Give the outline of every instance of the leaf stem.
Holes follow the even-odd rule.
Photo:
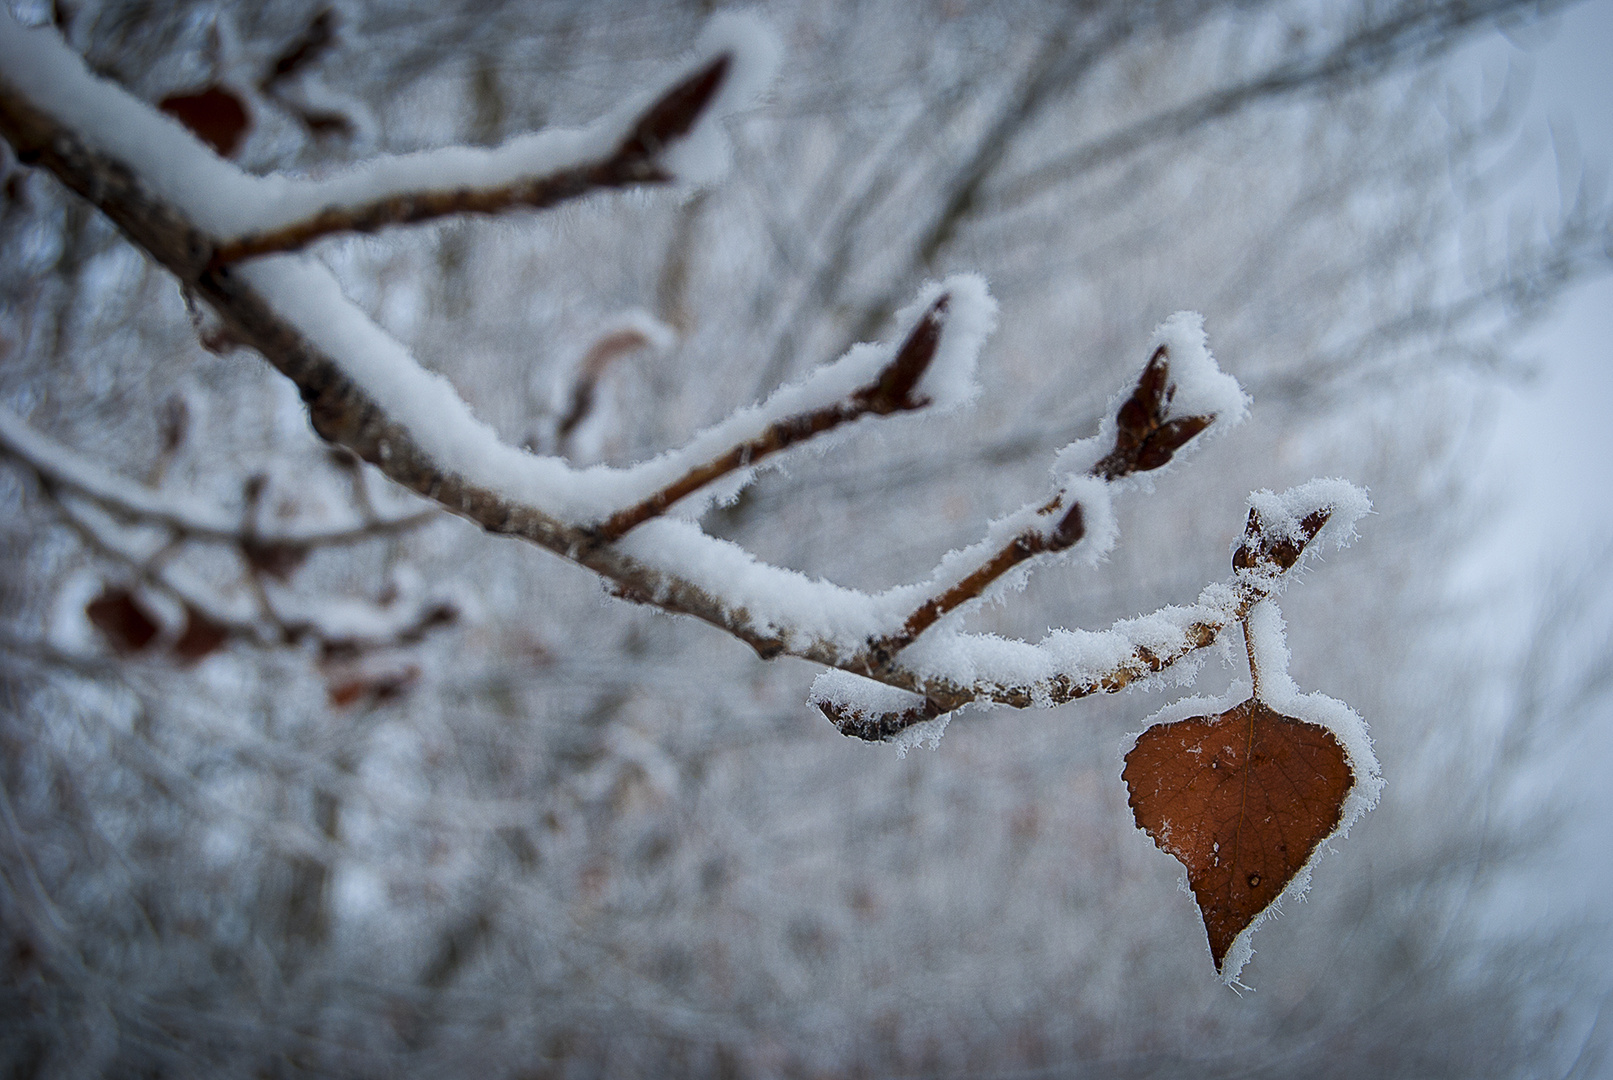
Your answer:
[[[1257,700],[1261,699],[1261,685],[1260,670],[1249,624],[1249,617],[1247,613],[1241,623],[1246,648],[1246,652],[1251,676],[1251,696]]]

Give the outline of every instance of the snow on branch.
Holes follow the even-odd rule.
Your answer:
[[[752,104],[771,82],[780,50],[771,31],[754,17],[735,15],[714,18],[685,74],[647,102],[634,102],[584,129],[553,129],[517,137],[496,148],[456,147],[376,158],[323,179],[249,175],[215,154],[177,121],[95,78],[51,28],[23,29],[8,12],[0,16],[0,65],[7,83],[36,102],[48,102],[52,118],[99,151],[131,168],[153,195],[169,203],[213,239],[208,258],[218,266],[257,255],[298,249],[320,237],[468,213],[496,213],[517,207],[544,208],[596,191],[633,185],[712,182],[725,171],[729,157],[720,122]]]
[[[51,31],[26,31],[0,13],[0,131],[25,162],[39,164],[100,208],[217,315],[230,337],[255,349],[299,387],[319,435],[374,464],[391,479],[494,533],[521,537],[598,573],[618,596],[707,621],[769,657],[789,654],[840,669],[821,678],[812,699],[846,734],[880,740],[933,721],[970,702],[1047,706],[1150,679],[1204,648],[1283,584],[1309,544],[1342,539],[1367,504],[1354,488],[1325,481],[1282,497],[1257,495],[1237,575],[1203,590],[1197,600],[1097,632],[1058,630],[1037,644],[961,632],[960,619],[981,603],[1022,584],[1036,559],[1099,558],[1115,541],[1112,495],[1137,488],[1200,441],[1244,419],[1244,392],[1210,357],[1199,316],[1179,313],[1158,327],[1139,376],[1117,396],[1095,437],[1070,445],[1054,458],[1051,495],[992,523],[980,543],[948,555],[926,580],[871,595],[760,562],[734,544],[707,535],[693,519],[713,499],[734,493],[763,461],[864,419],[957,407],[976,395],[976,359],[995,322],[996,306],[979,277],[962,274],[926,287],[899,316],[893,341],[862,345],[694,437],[687,445],[628,468],[573,466],[502,443],[445,379],[431,373],[344,296],[331,273],[304,256],[283,253],[318,234],[512,205],[551,206],[563,171],[582,169],[596,188],[708,175],[721,153],[715,121],[764,86],[776,52],[771,36],[749,21],[718,21],[699,61],[667,93],[585,131],[528,137],[491,152],[456,149],[370,164],[328,182],[247,177],[148,106],[90,74]],[[111,492],[81,468],[51,474],[99,499]],[[263,238],[287,229],[285,243]]]
[[[898,320],[912,327],[896,348],[857,346],[834,364],[819,369],[800,384],[777,391],[757,409],[744,411],[708,432],[675,457],[685,459],[698,456],[708,444],[732,443],[724,452],[696,466],[636,504],[613,513],[596,529],[601,542],[612,542],[684,498],[736,473],[747,472],[764,458],[863,417],[961,405],[977,393],[973,375],[980,347],[994,325],[996,308],[981,278],[963,274],[926,289],[914,306]],[[869,380],[849,391],[844,388],[859,379]],[[755,434],[744,435],[745,428],[761,427]]]
[[[411,587],[391,589],[384,601],[374,602],[353,597],[301,595],[284,586],[286,562],[262,551],[241,547],[247,587],[222,587],[178,558],[179,541],[159,539],[128,529],[104,504],[70,491],[55,491],[55,498],[65,520],[90,546],[126,568],[138,583],[134,590],[111,585],[88,605],[87,612],[118,652],[145,652],[156,645],[167,623],[167,642],[176,659],[190,663],[236,639],[268,646],[314,641],[326,657],[352,655],[418,641],[432,630],[458,621],[459,609],[443,595]]]
[[[902,654],[901,663],[861,669],[852,663],[819,676],[810,699],[844,734],[872,741],[892,740],[906,729],[973,702],[1025,707],[1050,707],[1092,695],[1115,693],[1161,674],[1217,640],[1229,627],[1243,622],[1257,604],[1282,592],[1293,570],[1320,537],[1341,546],[1352,536],[1354,523],[1371,509],[1365,492],[1342,481],[1314,481],[1276,497],[1261,491],[1251,496],[1251,525],[1234,558],[1234,577],[1206,587],[1192,606],[1167,606],[1147,616],[1119,621],[1106,631],[1055,630],[1037,644],[981,635],[943,632],[918,641]],[[1272,521],[1258,507],[1289,506],[1288,517]],[[902,688],[905,696],[871,679]],[[1304,510],[1296,524],[1293,509]]]

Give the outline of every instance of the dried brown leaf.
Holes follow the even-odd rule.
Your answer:
[[[334,708],[347,708],[358,704],[373,705],[399,699],[409,692],[419,680],[421,672],[417,665],[409,664],[397,669],[357,673],[345,678],[328,680],[326,697]]]
[[[1223,713],[1160,724],[1144,732],[1127,756],[1123,775],[1137,823],[1160,847],[1182,861],[1204,918],[1212,956],[1219,971],[1236,937],[1278,898],[1311,857],[1318,845],[1339,827],[1344,801],[1355,780],[1342,745],[1328,728],[1278,713],[1253,697]]]
[[[87,617],[117,652],[125,654],[138,652],[149,646],[159,633],[160,627],[154,618],[148,614],[128,590],[109,586],[85,607]]]
[[[228,628],[216,622],[194,607],[187,607],[185,628],[173,646],[173,655],[184,663],[195,663],[221,648],[229,639],[231,632]]]
[[[622,145],[623,153],[651,160],[668,145],[688,134],[720,89],[732,65],[732,58],[726,53],[716,57],[705,66],[668,91],[642,115]]]
[[[221,156],[228,158],[236,151],[251,125],[249,114],[239,96],[226,88],[215,84],[194,93],[169,95],[158,104],[160,110],[174,117]]]

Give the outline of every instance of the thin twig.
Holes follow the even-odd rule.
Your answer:
[[[753,466],[762,459],[839,426],[869,415],[884,415],[923,408],[930,400],[913,392],[933,358],[940,341],[951,297],[945,292],[933,302],[876,380],[829,406],[777,420],[757,436],[735,446],[713,460],[695,468],[640,503],[617,512],[596,528],[598,542],[613,542],[638,525],[660,515],[679,500],[733,472]]]
[[[1074,502],[1052,532],[1028,531],[1017,536],[972,572],[941,594],[922,603],[905,621],[899,631],[870,643],[866,651],[876,664],[884,664],[947,614],[982,595],[989,586],[1018,564],[1037,555],[1065,550],[1079,542],[1085,535],[1084,511],[1080,502]],[[1062,503],[1056,498],[1038,511],[1049,514],[1057,511]]]
[[[1160,344],[1151,357],[1129,398],[1116,413],[1116,440],[1113,450],[1090,469],[1089,475],[1110,483],[1135,473],[1160,469],[1172,459],[1174,454],[1214,422],[1214,414],[1166,419],[1175,388],[1169,377],[1168,348]],[[990,585],[1016,566],[1037,555],[1067,550],[1085,536],[1084,512],[1080,502],[1073,502],[1050,533],[1032,529],[1015,537],[978,567],[944,592],[923,602],[895,633],[870,642],[863,654],[873,668],[885,666],[901,651],[947,614],[982,595]],[[1062,509],[1065,497],[1062,492],[1037,510],[1046,517]]]
[[[884,740],[911,726],[979,700],[1018,708],[1064,704],[1084,697],[1115,693],[1165,670],[1199,650],[1211,646],[1228,627],[1245,621],[1254,605],[1278,592],[1286,576],[1332,516],[1333,507],[1322,507],[1303,519],[1295,536],[1267,537],[1260,529],[1258,517],[1252,512],[1245,540],[1233,557],[1235,576],[1224,584],[1234,592],[1235,601],[1218,609],[1215,616],[1196,620],[1182,629],[1182,641],[1173,649],[1161,652],[1135,644],[1127,656],[1103,672],[1076,678],[1062,673],[1030,684],[983,684],[964,685],[943,677],[915,678],[889,660],[877,665],[872,649],[859,655],[860,669],[852,663],[840,667],[923,696],[923,701],[908,710],[873,714],[833,702],[820,702],[818,708],[846,735],[872,741]]]
[[[605,158],[494,188],[470,188],[400,193],[360,206],[332,206],[301,222],[221,242],[214,250],[210,264],[215,268],[255,256],[297,250],[322,237],[346,232],[375,232],[381,228],[464,214],[496,214],[515,208],[544,209],[599,190],[668,183],[676,178],[658,163],[659,153],[689,133],[723,84],[732,65],[732,57],[724,53],[675,86],[644,111],[614,152]]]

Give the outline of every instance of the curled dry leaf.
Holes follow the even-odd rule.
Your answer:
[[[160,110],[174,117],[222,157],[231,157],[238,148],[251,125],[251,119],[239,95],[221,85],[213,85],[192,93],[169,95],[158,104]]]
[[[110,585],[85,607],[86,617],[101,633],[114,650],[121,654],[137,653],[150,645],[161,630],[155,618],[151,616],[130,591]]]
[[[884,712],[828,701],[818,702],[818,708],[843,735],[871,742],[884,741],[917,724],[941,715],[942,710],[932,702],[926,701],[920,706],[905,710]]]
[[[702,68],[668,91],[642,115],[621,146],[625,156],[651,160],[668,145],[687,135],[723,85],[732,65],[732,57],[726,53],[716,57]]]
[[[1319,844],[1340,826],[1344,801],[1355,780],[1343,746],[1328,728],[1281,714],[1253,697],[1218,715],[1198,716],[1156,726],[1144,732],[1127,756],[1123,775],[1137,823],[1160,847],[1182,861],[1203,916],[1214,961],[1219,972],[1234,942],[1281,893],[1308,862]]]
[[[182,633],[175,641],[172,650],[175,657],[181,662],[187,664],[195,663],[223,647],[232,635],[229,628],[217,622],[193,606],[187,606],[186,619]]]

